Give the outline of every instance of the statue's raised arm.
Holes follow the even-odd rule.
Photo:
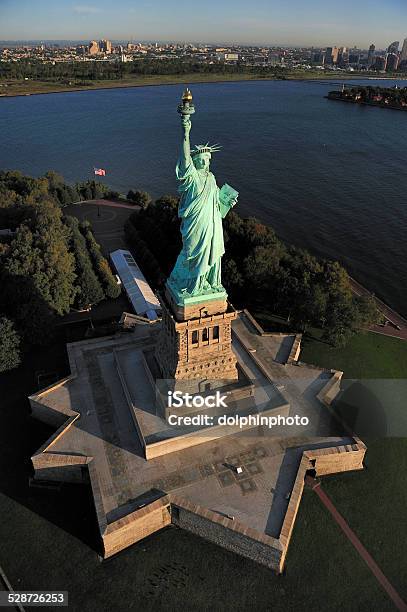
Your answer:
[[[192,95],[189,89],[187,87],[182,96],[181,104],[178,107],[178,111],[181,115],[181,119],[183,136],[182,147],[180,159],[180,166],[183,171],[191,162],[190,136],[189,135],[192,126],[190,116],[196,111],[192,102]]]
[[[190,118],[184,115],[182,117],[182,124],[183,136],[181,153],[180,160],[181,165],[185,168],[191,163],[191,159],[190,138],[189,134],[192,126]]]

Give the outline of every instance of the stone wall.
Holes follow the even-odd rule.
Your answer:
[[[366,450],[366,447],[362,441],[355,437],[352,444],[335,447],[323,448],[304,451],[301,460],[290,498],[286,513],[280,533],[279,540],[282,546],[282,552],[279,571],[283,570],[284,565],[297,514],[302,497],[304,486],[305,475],[308,470],[315,470],[316,476],[322,476],[331,474],[363,469],[363,461]]]
[[[317,395],[317,399],[326,406],[330,406],[333,401],[336,397],[340,391],[340,384],[342,379],[343,371],[331,370],[332,378],[328,381]]]
[[[304,482],[306,471],[312,467],[312,463],[305,453],[304,453],[301,459],[297,474],[291,494],[290,499],[284,519],[282,527],[280,532],[279,539],[282,546],[282,554],[280,559],[279,572],[283,571],[285,560],[297,515],[302,497],[304,486]]]
[[[56,454],[51,452],[41,452],[32,457],[33,466],[35,471],[34,480],[61,482],[78,483],[88,482],[88,463],[91,459],[83,455]]]
[[[68,381],[72,379],[73,375],[71,372],[71,375],[60,380],[56,383],[54,383],[43,389],[39,392],[28,397],[33,416],[42,422],[52,427],[57,428],[61,427],[67,420],[70,417],[77,414],[77,413],[69,409],[63,409],[60,405],[56,408],[45,404],[44,399],[48,394],[65,385]]]
[[[317,476],[321,476],[349,471],[359,470],[363,469],[363,462],[366,451],[366,447],[364,443],[355,439],[353,443],[346,445],[324,449],[305,451],[304,454],[312,463]]]
[[[117,553],[136,542],[171,524],[171,516],[168,496],[165,496],[140,509],[138,509],[121,519],[109,524],[102,536],[105,558],[109,557]]]
[[[31,398],[29,398],[30,405],[33,417],[44,423],[49,426],[54,428],[58,428],[66,422],[67,416],[59,410],[54,410],[50,407],[43,404]]]
[[[172,496],[171,503],[171,515],[173,524],[208,540],[226,549],[264,565],[279,572],[281,553],[281,547],[279,541],[274,538],[267,536],[241,524],[239,522],[206,509],[185,500]]]

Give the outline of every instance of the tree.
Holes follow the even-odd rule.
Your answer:
[[[330,300],[327,310],[327,317],[323,334],[322,339],[327,341],[337,347],[341,347],[345,346],[350,338],[355,332],[354,322],[357,315],[357,311],[354,303],[352,299],[343,294],[339,294]]]
[[[11,276],[23,276],[32,281],[34,287],[47,305],[59,315],[68,312],[75,296],[74,281],[75,277],[73,256],[68,252],[67,237],[67,231],[61,220],[61,212],[52,200],[44,200],[32,207],[30,216],[25,223],[19,226],[4,263],[4,269]]]
[[[88,200],[99,199],[104,198],[109,188],[104,184],[100,182],[93,180],[89,180],[83,183],[77,183],[75,186],[75,190],[79,195],[82,200]]]
[[[89,305],[95,304],[101,301],[105,296],[100,283],[93,269],[92,263],[87,249],[85,239],[79,229],[79,223],[77,219],[73,217],[67,216],[64,221],[71,231],[71,246],[74,254],[76,265],[75,269],[77,277],[77,292],[76,303],[79,308],[83,308]]]
[[[25,300],[20,303],[12,310],[19,328],[22,332],[24,341],[30,344],[43,346],[47,345],[54,335],[54,326],[55,322],[53,314],[38,294],[34,291],[27,295]]]
[[[5,317],[0,317],[0,372],[5,372],[18,366],[21,360],[20,353],[20,337],[15,329],[12,321]]]
[[[250,282],[253,287],[260,290],[268,283],[270,278],[277,270],[279,266],[279,254],[271,248],[260,246],[256,246],[244,260],[243,264],[243,268],[246,279]]]
[[[103,198],[107,200],[111,200],[115,201],[120,200],[121,195],[119,191],[109,189],[103,194]]]
[[[147,208],[151,204],[152,200],[151,196],[148,192],[142,191],[136,190],[138,191],[129,190],[127,195],[127,199],[131,201],[136,205],[140,206],[142,208]]]
[[[134,250],[135,259],[142,269],[149,282],[156,286],[162,285],[165,280],[165,277],[155,256],[141,237],[132,222],[131,215],[124,225],[126,241],[130,248]]]
[[[360,328],[366,328],[376,323],[379,323],[382,317],[375,301],[372,296],[359,295],[361,296],[353,296],[353,301],[356,308],[356,312],[354,326]]]
[[[135,194],[134,190],[130,189],[127,194],[127,196],[126,196],[129,201],[134,202]]]
[[[222,271],[222,275],[223,283],[227,289],[232,298],[235,299],[235,295],[238,299],[239,293],[244,283],[244,279],[242,274],[240,273],[236,263],[233,259],[227,258],[223,266]]]
[[[116,279],[111,270],[107,260],[103,256],[101,252],[100,247],[93,236],[89,222],[80,224],[81,230],[86,239],[87,246],[92,259],[93,264],[97,274],[105,292],[106,296],[113,299],[118,297],[121,292],[121,287],[117,284]]]
[[[50,200],[45,200],[35,207],[35,215],[32,223],[34,231],[34,242],[40,251],[43,264],[43,269],[48,281],[48,287],[44,289],[43,296],[47,304],[58,314],[63,314],[69,311],[75,297],[75,290],[74,286],[75,276],[74,267],[75,263],[73,254],[69,252],[68,242],[69,234],[66,227],[62,221],[62,214],[59,208]]]

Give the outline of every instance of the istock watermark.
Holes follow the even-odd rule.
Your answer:
[[[237,427],[241,429],[248,427],[255,427],[262,426],[271,429],[275,427],[296,426],[302,426],[304,427],[309,425],[309,419],[305,416],[295,415],[289,416],[281,415],[269,416],[258,414],[247,415],[243,416],[239,415],[229,415],[225,414],[214,417],[213,415],[199,414],[193,416],[189,415],[177,415],[173,414],[168,417],[168,423],[172,426],[194,426],[192,427],[201,426],[207,427],[214,426],[222,426]]]
[[[197,394],[183,393],[180,391],[168,391],[168,407],[179,408],[183,406],[190,408],[226,408],[228,407],[226,403],[227,395],[223,395],[218,391],[213,395],[208,395],[204,396]]]

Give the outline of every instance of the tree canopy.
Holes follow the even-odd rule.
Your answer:
[[[10,349],[10,359],[3,362],[14,368],[18,361],[16,355],[30,344],[46,344],[52,335],[54,323],[57,317],[68,313],[74,305],[79,307],[97,303],[106,296],[116,297],[120,292],[106,260],[102,255],[90,229],[86,228],[85,236],[81,233],[77,219],[63,217],[62,210],[66,204],[81,199],[80,192],[83,186],[72,187],[66,184],[61,176],[52,171],[39,178],[28,177],[16,171],[0,172],[0,228],[10,229],[13,233],[0,241],[0,316]],[[89,180],[90,189],[95,189],[91,196],[98,195],[98,183]]]

